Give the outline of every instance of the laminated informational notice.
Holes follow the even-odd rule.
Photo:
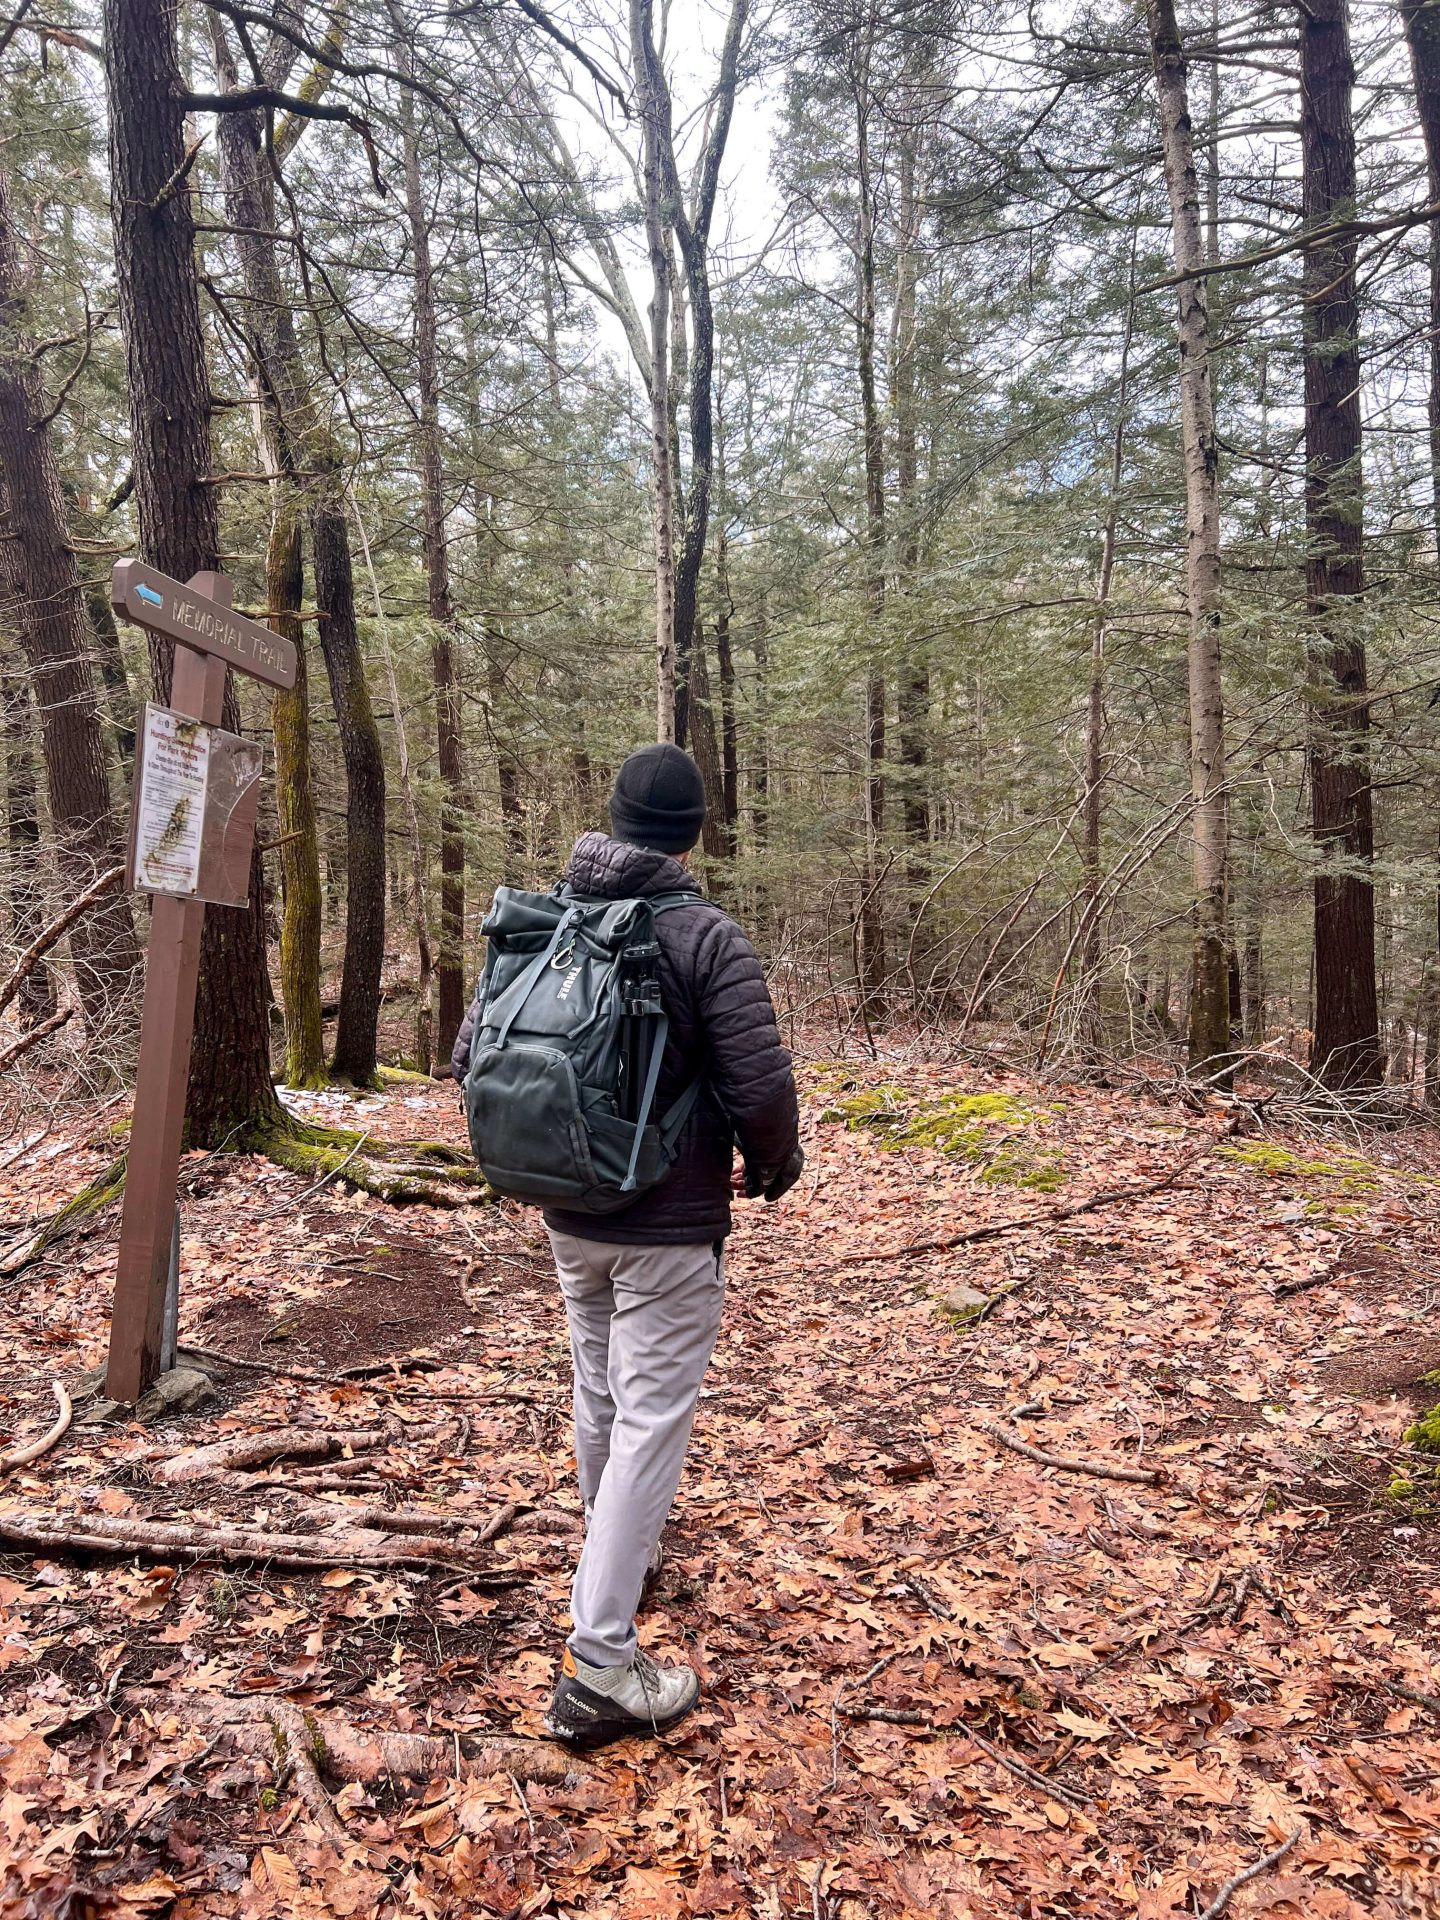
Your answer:
[[[248,902],[250,857],[259,798],[262,751],[257,743],[149,703],[142,709],[137,730],[136,774],[131,843],[131,884],[142,892],[171,894],[223,905],[243,906]]]

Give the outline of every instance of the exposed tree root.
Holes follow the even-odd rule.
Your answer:
[[[20,1273],[54,1245],[86,1229],[98,1214],[123,1193],[128,1156],[122,1154],[37,1229],[26,1233],[0,1253],[0,1277]]]
[[[244,1146],[292,1172],[317,1180],[332,1178],[394,1204],[417,1203],[456,1208],[494,1198],[487,1182],[461,1151],[438,1143],[400,1143],[390,1149],[371,1143],[365,1152],[358,1151],[367,1137],[352,1130],[324,1127],[291,1120],[280,1126],[255,1130],[244,1140]]]
[[[66,1388],[58,1382],[53,1382],[52,1386],[58,1405],[57,1418],[44,1435],[32,1442],[0,1457],[0,1473],[36,1461],[62,1438],[70,1426],[73,1408],[70,1395]]]
[[[456,1738],[355,1727],[336,1712],[303,1710],[274,1696],[264,1699],[195,1692],[184,1695],[183,1714],[219,1726],[258,1730],[264,1736],[266,1721],[276,1717],[276,1709],[290,1709],[302,1723],[305,1738],[292,1744],[306,1746],[317,1772],[339,1780],[368,1784],[391,1776],[408,1779],[486,1776],[500,1771],[540,1783],[562,1784],[571,1766],[566,1751],[544,1742],[511,1735],[463,1735]],[[126,1701],[160,1721],[181,1716],[174,1697],[162,1690],[139,1687],[125,1689]]]
[[[230,1475],[237,1469],[268,1464],[281,1458],[326,1459],[346,1451],[368,1449],[382,1444],[390,1437],[385,1429],[334,1430],[324,1431],[299,1428],[284,1428],[244,1434],[165,1458],[152,1468],[152,1479],[167,1485]]]
[[[153,1689],[128,1688],[125,1701],[163,1730],[166,1723],[203,1723],[226,1732],[240,1750],[262,1757],[275,1771],[277,1782],[291,1781],[319,1830],[338,1849],[349,1838],[331,1799],[326,1779],[365,1785],[394,1780],[475,1779],[503,1773],[516,1782],[561,1785],[571,1773],[565,1752],[546,1743],[509,1735],[448,1737],[357,1728],[333,1712],[316,1712],[279,1697],[240,1699],[205,1693],[185,1694],[182,1710],[170,1694]]]
[[[0,1510],[0,1540],[45,1553],[82,1552],[147,1556],[153,1558],[269,1564],[288,1568],[324,1570],[342,1566],[364,1570],[411,1568],[456,1571],[484,1584],[515,1585],[519,1575],[490,1575],[474,1564],[471,1549],[452,1540],[431,1536],[394,1538],[376,1529],[349,1524],[313,1534],[277,1532],[260,1525],[249,1527],[218,1522],[161,1522],[134,1516],[54,1514],[13,1508]]]
[[[389,1149],[374,1143],[365,1154],[359,1151],[367,1136],[353,1131],[314,1126],[288,1118],[284,1122],[261,1126],[226,1143],[229,1151],[256,1153],[291,1171],[325,1185],[331,1178],[393,1204],[416,1203],[448,1208],[491,1203],[496,1196],[463,1151],[438,1142],[403,1143]],[[56,1244],[86,1229],[95,1216],[123,1194],[128,1156],[123,1154],[39,1227],[28,1231],[0,1251],[0,1278],[20,1273]]]

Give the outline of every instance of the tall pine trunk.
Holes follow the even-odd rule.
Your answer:
[[[648,387],[651,435],[657,712],[657,740],[674,741],[677,736],[677,676],[674,577],[675,536],[673,478],[670,449],[669,343],[671,296],[671,265],[664,211],[663,143],[668,139],[668,95],[653,44],[650,0],[630,0],[630,37],[642,138],[641,173],[647,246],[652,278],[652,296],[649,305],[649,364]]]
[[[444,509],[444,479],[440,431],[436,309],[429,229],[423,194],[413,92],[404,88],[400,108],[407,213],[412,245],[424,553],[427,579],[427,606],[432,629],[432,667],[436,701],[437,759],[441,785],[441,892],[437,964],[438,998],[436,1049],[440,1060],[446,1060],[464,1015],[464,786],[453,608]],[[408,72],[409,52],[405,42],[404,70]],[[391,9],[403,39],[403,26]]]
[[[132,463],[142,559],[179,580],[219,565],[217,490],[210,483],[210,393],[198,296],[194,226],[185,178],[184,95],[177,54],[175,12],[168,0],[104,0],[104,17],[115,255],[129,389]],[[270,1073],[263,882],[258,846],[252,858],[248,908],[206,910],[187,1102],[190,1143],[212,1148],[283,1124]],[[150,651],[157,698],[168,697],[174,646],[156,641]],[[223,724],[237,731],[241,718],[232,676],[227,676]]]
[[[1312,1063],[1321,1081],[1337,1090],[1372,1087],[1383,1080],[1376,972],[1367,662],[1359,621],[1364,584],[1359,322],[1355,272],[1357,239],[1353,232],[1312,239],[1304,253],[1304,396],[1305,400],[1308,658],[1313,838],[1320,863],[1314,885],[1315,1006]],[[1322,230],[1355,214],[1356,164],[1351,99],[1354,78],[1345,0],[1308,0],[1300,15],[1302,202],[1307,229]]]
[[[1220,630],[1221,563],[1220,558],[1219,452],[1216,434],[1205,257],[1184,55],[1173,0],[1148,0],[1148,19],[1156,81],[1178,286],[1179,387],[1186,491],[1188,648],[1194,926],[1188,1045],[1190,1068],[1203,1069],[1224,1061],[1230,1049],[1230,1004],[1226,929],[1228,836]]]
[[[267,607],[272,628],[295,645],[297,670],[294,688],[275,692],[272,707],[283,902],[280,944],[280,971],[285,1031],[285,1078],[291,1086],[312,1087],[324,1081],[325,1065],[320,983],[321,895],[318,837],[311,771],[309,706],[304,627],[299,619],[303,590],[302,519],[293,476],[302,463],[296,452],[303,405],[297,350],[287,297],[276,260],[274,193],[262,153],[263,129],[258,112],[220,114],[217,134],[226,204],[243,281],[242,315],[251,356],[261,443],[267,468],[274,476],[266,568]],[[208,16],[218,73],[227,91],[238,88],[238,77],[219,15]]]
[[[58,465],[35,361],[31,352],[19,253],[9,213],[8,183],[0,172],[0,495],[0,536],[9,546],[3,572],[17,595],[15,614],[41,717],[42,741],[58,868],[69,890],[80,891],[100,873],[123,859],[122,835],[112,807],[101,713],[90,662],[90,639],[80,578],[66,520]],[[78,922],[69,936],[76,983],[89,1038],[96,1051],[117,1043],[127,1053],[134,1024],[133,992],[140,962],[129,899],[121,894]]]
[[[1428,204],[1440,204],[1440,4],[1435,0],[1401,0],[1401,10],[1411,55],[1418,112],[1425,141],[1428,165]],[[1428,227],[1430,328],[1428,412],[1433,524],[1438,578],[1440,574],[1440,222],[1432,220]],[[1437,948],[1428,968],[1425,1001],[1425,1103],[1431,1110],[1440,1111],[1440,889],[1437,885],[1435,917]]]
[[[358,632],[352,554],[337,450],[327,442],[320,458],[324,477],[311,509],[311,532],[320,642],[345,765],[347,801],[345,945],[332,1072],[338,1077],[363,1086],[374,1082],[377,1065],[377,1038],[386,913],[386,779],[382,747]]]
[[[873,626],[871,643],[878,658],[882,647],[886,600],[885,577],[885,460],[875,367],[876,331],[875,206],[870,149],[868,56],[863,78],[856,90],[858,159],[856,231],[857,315],[857,366],[862,412],[862,455],[865,501],[865,566],[866,600]],[[886,724],[885,677],[877,664],[870,669],[865,686],[865,771],[864,788],[865,854],[859,930],[861,1001],[869,1012],[879,1010],[885,975],[884,911],[880,883],[880,849],[884,831]]]

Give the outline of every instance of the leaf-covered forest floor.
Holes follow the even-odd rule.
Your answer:
[[[666,1741],[573,1760],[538,1738],[563,1622],[579,1505],[570,1478],[564,1321],[537,1218],[515,1208],[399,1209],[244,1158],[188,1156],[184,1174],[182,1343],[256,1363],[222,1367],[210,1406],[152,1427],[72,1428],[49,1453],[0,1481],[0,1530],[40,1514],[74,1532],[171,1521],[170,1551],[11,1544],[0,1561],[0,1911],[17,1915],[540,1915],[989,1916],[1378,1915],[1435,1912],[1440,1790],[1440,1482],[1401,1434],[1440,1397],[1418,1377],[1439,1365],[1440,1142],[1434,1134],[1229,1136],[1226,1119],[1125,1095],[913,1067],[805,1069],[807,1175],[781,1207],[740,1207],[727,1311],[644,1640],[692,1659],[709,1683],[703,1709]],[[22,1441],[50,1425],[52,1387],[102,1359],[116,1222],[105,1218],[0,1292],[4,1427]],[[11,1134],[0,1164],[6,1226],[17,1233],[113,1156],[112,1109],[99,1127]],[[367,1102],[358,1124],[382,1138],[463,1136],[453,1088],[400,1087]],[[985,1223],[1018,1220],[1024,1230],[917,1252]],[[1043,1466],[1005,1441],[1131,1477]],[[1151,1189],[1058,1219],[1090,1194]],[[1225,1884],[1290,1841],[1287,1852],[1229,1893]],[[305,1103],[328,1119],[348,1118],[337,1095]],[[434,1735],[415,1764],[400,1734]]]

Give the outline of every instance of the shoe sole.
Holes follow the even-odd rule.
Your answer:
[[[646,1722],[637,1720],[613,1721],[600,1721],[583,1728],[559,1728],[546,1716],[542,1723],[546,1734],[563,1746],[582,1751],[592,1751],[631,1737],[651,1739],[667,1733],[682,1723],[699,1703],[702,1694],[698,1688],[693,1698],[682,1708],[663,1719]]]

